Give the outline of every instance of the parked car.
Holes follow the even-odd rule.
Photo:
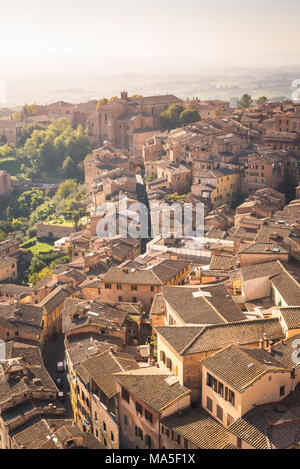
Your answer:
[[[62,390],[63,388],[63,382],[62,378],[56,378],[55,381],[56,385],[59,390]]]
[[[59,362],[57,362],[57,371],[60,372],[65,371],[65,366],[63,361]]]
[[[57,394],[57,400],[61,401],[62,402],[66,401],[65,400],[65,396],[63,391],[59,391]]]

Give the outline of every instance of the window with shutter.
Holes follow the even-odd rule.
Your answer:
[[[229,390],[229,401],[234,407],[235,403],[235,393],[233,391]]]
[[[125,400],[128,404],[129,402],[129,394],[127,390],[123,388],[122,389],[122,393],[121,391],[122,399]]]
[[[223,398],[223,394],[224,388],[223,383],[218,382],[218,392],[217,390],[218,394],[220,394]]]
[[[146,435],[145,438],[145,443],[146,447],[151,448],[151,437],[148,435]]]
[[[208,372],[207,375],[207,380],[206,382],[209,387],[212,387],[212,377]]]
[[[208,397],[207,398],[207,408],[211,413],[213,409],[213,404],[212,400]]]
[[[218,404],[217,406],[217,417],[221,420],[223,421],[223,410]]]
[[[229,414],[227,414],[227,426],[230,426],[234,421],[233,417]]]
[[[151,422],[151,424],[153,419],[152,417],[152,413],[148,411],[145,409],[145,419]]]
[[[142,406],[138,403],[136,401],[136,412],[141,415],[143,414],[143,410]]]
[[[218,388],[218,382],[213,376],[212,381],[212,387],[215,392],[217,392]]]

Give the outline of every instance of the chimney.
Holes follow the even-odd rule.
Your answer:
[[[262,339],[260,339],[259,343],[259,347],[260,349],[264,349],[264,340]]]
[[[268,351],[271,355],[273,353],[274,347],[274,342],[270,340],[268,343]]]
[[[122,92],[121,93],[121,99],[123,100],[128,101],[128,93],[124,91]]]
[[[265,333],[264,332],[263,337],[264,344],[263,348],[266,349],[268,345],[267,334]]]

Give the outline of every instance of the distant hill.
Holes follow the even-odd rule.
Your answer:
[[[158,94],[174,94],[179,97],[184,98],[196,96],[202,99],[215,99],[230,100],[230,98],[238,97],[245,93],[251,94],[254,98],[264,95],[271,99],[277,97],[289,98],[292,92],[291,84],[294,79],[300,78],[300,67],[289,67],[269,69],[243,69],[213,70],[191,73],[180,72],[180,66],[177,73],[162,74],[156,73],[150,74],[119,74],[84,76],[72,76],[72,78],[66,76],[54,77],[10,77],[7,89],[7,107],[13,107],[29,103],[45,104],[61,100],[76,103],[117,95],[124,89],[131,94],[151,95]],[[0,110],[0,116],[5,116],[1,112],[9,112],[5,110]]]

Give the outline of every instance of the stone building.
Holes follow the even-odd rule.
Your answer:
[[[4,341],[12,340],[21,341],[36,345],[43,346],[44,331],[43,330],[43,310],[41,307],[30,304],[16,303],[14,304],[0,304],[0,339]]]
[[[243,188],[243,192],[254,192],[257,190],[269,187],[274,189],[278,189],[284,178],[287,168],[287,160],[279,153],[272,152],[270,153],[264,153],[261,155],[254,155],[248,158],[248,162],[245,173],[245,184]]]
[[[144,266],[140,267],[133,263],[124,263],[120,266],[111,269],[104,275],[101,285],[101,296],[103,301],[112,302],[131,302],[136,303],[140,300],[147,311],[150,311],[151,306],[154,299],[155,295],[161,291],[163,285],[178,285],[184,282],[185,278],[190,274],[190,263],[187,261],[164,260],[155,265]]]
[[[12,238],[10,238],[0,243],[0,257],[8,256],[11,257],[17,256],[19,252],[19,242],[16,240]]]
[[[76,422],[83,431],[91,432],[100,442],[106,449],[115,449],[119,448],[119,436],[118,393],[119,391],[116,384],[116,373],[126,370],[130,370],[138,368],[138,364],[131,355],[116,352],[112,346],[110,349],[84,359],[78,364],[71,364],[71,378],[70,387],[72,391],[71,398]],[[104,343],[99,342],[97,346],[101,346],[106,347]],[[95,340],[90,346],[96,345]]]
[[[17,262],[15,258],[10,257],[6,256],[4,256],[0,258],[0,281],[2,281],[12,279],[16,280],[18,276]]]
[[[254,407],[269,403],[278,403],[286,397],[295,387],[299,382],[299,366],[286,361],[286,357],[282,360],[282,354],[274,352],[274,347],[270,344],[267,350],[242,348],[234,345],[226,348],[204,359],[200,362],[202,366],[202,405],[214,418],[225,426],[231,425]],[[234,363],[235,373],[227,364]],[[291,373],[293,367],[295,373]]]
[[[4,171],[0,170],[0,196],[9,196],[12,191],[13,187],[12,186],[12,182],[9,173],[6,171]]]
[[[45,340],[49,342],[57,337],[62,331],[62,314],[66,298],[72,295],[73,291],[72,289],[68,287],[58,286],[42,300],[38,305],[43,308],[43,314],[44,328]]]
[[[22,123],[14,121],[15,120],[9,119],[1,119],[0,122],[0,136],[4,136],[6,140],[6,142],[10,145],[16,146],[18,141],[18,138],[21,132],[23,125]]]
[[[93,151],[93,153],[87,156],[84,161],[85,183],[87,186],[99,180],[117,174],[131,176],[135,176],[137,167],[142,165],[142,160],[141,159],[130,156],[128,152],[111,147],[108,143],[105,143],[103,147],[98,148]]]
[[[13,341],[5,343],[5,359],[1,361],[0,366],[1,393],[0,402],[0,448],[5,449],[11,449],[14,447],[13,436],[31,421],[39,416],[58,416],[64,414],[64,406],[57,399],[57,388],[44,366],[40,350],[38,346],[29,345]]]
[[[143,368],[116,374],[118,393],[120,444],[120,448],[137,449],[155,449],[160,447],[160,433],[159,431],[161,419],[168,416],[177,411],[189,407],[190,403],[190,390],[184,386],[180,384],[178,378],[170,373],[166,370],[161,370],[155,367]]]
[[[43,239],[57,240],[69,236],[76,231],[75,227],[60,225],[49,224],[39,223],[37,225],[37,238],[39,239]]]
[[[194,167],[193,172],[193,176],[192,195],[199,196],[206,201],[214,208],[215,208],[226,203],[230,203],[234,201],[238,194],[240,183],[240,174],[228,169],[204,170],[196,170]]]
[[[201,407],[196,408],[190,407],[183,410],[181,409],[176,413],[162,419],[160,431],[160,449],[173,449],[177,450],[182,449],[234,449],[229,444],[229,431],[213,418]]]
[[[201,380],[202,373],[199,361],[217,351],[233,344],[238,344],[253,348],[258,348],[260,344],[260,340],[264,337],[268,340],[278,340],[284,338],[284,333],[277,318],[270,319],[248,320],[211,325],[204,326],[200,324],[172,326],[156,326],[155,328],[157,335],[157,354],[159,367],[169,370],[178,376],[180,383],[190,388],[192,392],[191,399],[196,402],[201,398]]]
[[[0,301],[8,302],[11,303],[15,301],[19,301],[25,304],[34,302],[34,293],[33,288],[14,284],[9,284],[5,283],[5,284],[0,285]]]
[[[103,105],[90,116],[87,121],[87,126],[89,137],[95,145],[103,145],[104,141],[109,141],[112,146],[129,151],[133,152],[134,148],[134,139],[136,150],[142,151],[142,144],[154,134],[159,128],[159,119],[160,113],[167,109],[169,105],[181,102],[181,100],[172,95],[158,96],[135,98],[130,98],[126,92],[121,92],[121,99],[114,101],[109,104]],[[138,139],[135,134],[138,134]]]

